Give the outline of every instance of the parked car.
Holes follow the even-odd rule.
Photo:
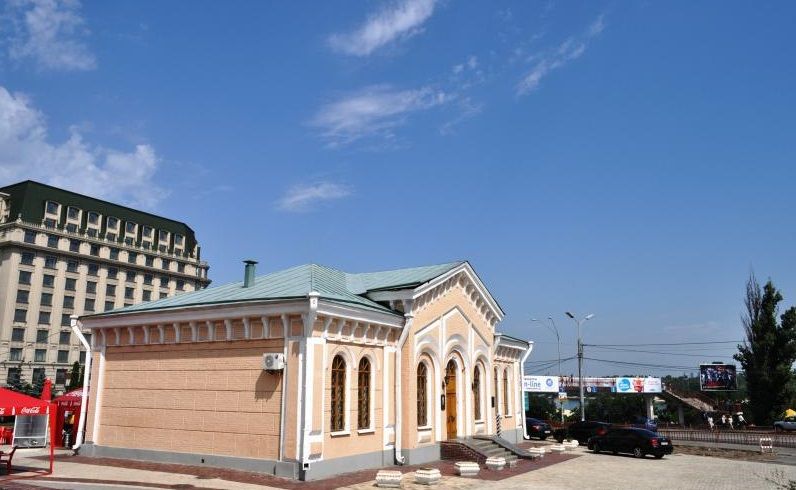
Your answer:
[[[789,431],[796,430],[796,417],[786,417],[782,420],[776,421],[774,423],[774,432]]]
[[[547,423],[541,420],[534,418],[530,417],[526,417],[526,425],[530,438],[537,437],[541,440],[544,440],[552,435],[552,427]]]
[[[611,427],[611,423],[596,421],[582,421],[570,424],[567,428],[556,430],[554,436],[559,443],[568,438],[577,440],[580,445],[585,445],[591,436],[603,434]]]
[[[673,452],[673,447],[670,439],[645,429],[633,428],[611,428],[605,434],[592,437],[588,442],[588,448],[596,453],[604,451],[614,453],[629,453],[638,458],[642,458],[648,454],[652,455],[657,459]]]
[[[652,419],[645,417],[637,416],[632,419],[630,426],[637,428],[645,429],[653,432],[657,432],[657,423]]]

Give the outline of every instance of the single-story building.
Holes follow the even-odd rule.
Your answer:
[[[242,281],[80,318],[83,327],[93,330],[90,400],[83,454],[243,469],[303,479],[316,479],[343,472],[395,464],[416,464],[439,459],[442,440],[499,433],[512,443],[522,439],[524,421],[521,385],[521,365],[533,344],[495,332],[505,314],[467,261],[371,273],[348,273],[312,263],[256,277],[255,262],[247,260]]]

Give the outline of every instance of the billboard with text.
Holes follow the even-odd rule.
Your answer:
[[[546,393],[559,393],[559,378],[556,376],[534,376],[526,375],[523,379],[523,391],[529,392]]]
[[[700,389],[703,391],[737,391],[737,385],[736,366],[732,364],[700,364]]]

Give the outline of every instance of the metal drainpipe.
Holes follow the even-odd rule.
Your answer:
[[[534,343],[533,341],[529,341],[529,346],[522,358],[521,365],[521,372],[520,389],[522,404],[522,416],[521,418],[523,430],[523,434],[525,439],[531,439],[528,433],[526,420],[525,415],[525,399],[524,390],[522,389],[522,385],[524,378],[524,366],[527,359],[530,355],[533,349]]]
[[[78,326],[78,316],[73,314],[70,318],[70,324],[72,331],[76,334],[86,350],[86,361],[83,376],[83,383],[81,399],[81,407],[79,419],[78,431],[74,446],[72,448],[76,453],[83,444],[83,437],[87,412],[87,402],[90,378],[92,357],[91,347]]]
[[[406,305],[411,303],[405,301],[405,309],[410,311],[404,315],[406,319],[398,344],[396,352],[395,365],[395,461],[402,466],[405,462],[405,457],[401,454],[402,420],[402,403],[401,380],[402,376],[401,371],[401,362],[402,350],[412,326],[414,316],[411,312],[411,308],[407,309]]]

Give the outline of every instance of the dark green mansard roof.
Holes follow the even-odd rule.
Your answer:
[[[256,277],[253,285],[243,288],[243,282],[237,282],[207,289],[185,293],[151,302],[143,303],[91,316],[110,315],[173,309],[185,307],[242,302],[297,299],[306,298],[311,291],[319,292],[321,298],[337,303],[398,315],[398,313],[383,305],[367,298],[365,294],[372,291],[400,289],[415,287],[442,275],[464,263],[460,261],[444,264],[379,272],[353,274],[316,264],[306,264]]]
[[[186,239],[185,250],[192,251],[196,243],[194,231],[185,223],[91,197],[33,181],[28,180],[0,188],[0,192],[9,194],[11,198],[9,219],[14,220],[20,215],[24,221],[39,223],[44,219],[45,202],[49,200],[54,201],[62,205],[61,211],[63,220],[67,206],[73,206],[85,211],[94,211],[100,213],[103,217],[112,216],[124,221],[131,221],[137,224],[151,226],[156,229],[166,230],[172,234],[182,234]],[[85,227],[86,213],[83,213],[81,226]],[[101,232],[105,232],[104,219]]]

